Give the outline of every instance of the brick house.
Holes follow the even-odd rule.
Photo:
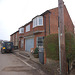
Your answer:
[[[42,14],[35,17],[28,23],[23,26],[19,28],[19,46],[20,50],[22,50],[29,51],[30,53],[31,48],[35,48],[39,46],[43,46],[43,41],[44,37],[49,35],[52,34],[58,33],[58,8],[53,8],[55,9],[48,10],[43,13]],[[65,6],[64,7],[64,17],[65,31],[74,33],[74,26],[71,19]],[[13,35],[15,36],[16,33],[15,33],[10,36],[14,36]]]
[[[19,31],[18,31],[14,32],[14,33],[10,35],[10,41],[14,43],[12,44],[16,47],[18,47],[19,43]]]

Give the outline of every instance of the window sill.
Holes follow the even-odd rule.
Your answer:
[[[39,26],[37,26],[31,28],[41,27],[44,25],[37,25]]]
[[[29,32],[31,31],[26,31],[26,33]]]
[[[25,34],[23,33],[18,33],[21,34]]]

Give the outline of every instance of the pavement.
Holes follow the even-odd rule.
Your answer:
[[[42,67],[48,74],[53,75],[60,75],[59,72],[59,62],[57,61],[58,62],[51,60],[47,60],[47,63],[45,64],[44,65],[39,62],[39,58],[34,58],[34,57],[31,53],[23,51],[15,50],[14,53],[15,54],[18,56],[22,57],[23,58],[31,60],[36,63],[40,65],[41,67],[42,65]],[[71,70],[70,74],[68,75],[75,75],[75,69]]]
[[[20,58],[18,55],[14,55],[13,53],[7,53],[1,54],[1,51],[0,54],[0,75],[50,75],[43,70],[41,69],[43,68],[39,67],[41,66],[36,63],[32,61],[31,60],[20,56]],[[18,51],[14,52],[17,53],[18,53]]]
[[[14,50],[14,52],[13,53],[7,54],[9,53],[5,54],[1,54],[0,52],[0,75],[59,75],[59,64],[58,60],[57,62],[52,60],[47,60],[47,63],[46,64],[42,64],[39,62],[39,58],[34,58],[34,57],[31,53],[23,51],[18,50]],[[75,69],[72,69],[69,75],[75,75]],[[14,56],[13,54],[14,53]]]
[[[75,75],[75,69],[72,69],[69,75]]]
[[[39,64],[42,64],[39,62],[39,58],[34,58],[34,56],[29,52],[22,51],[16,50],[14,50],[14,54],[16,54],[16,55],[24,58],[29,59]]]
[[[48,75],[48,74],[51,75],[56,75],[54,74],[59,75],[59,73],[56,68],[58,68],[58,63],[57,65],[58,61],[56,64],[56,62],[51,60],[47,60],[47,64],[42,64],[39,62],[39,58],[34,58],[34,57],[31,53],[23,51],[15,50],[14,49],[14,54],[23,58],[26,59],[30,60],[38,64],[39,66],[40,64],[40,66],[47,74]]]

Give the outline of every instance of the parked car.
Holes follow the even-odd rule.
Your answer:
[[[13,50],[13,43],[11,42],[3,42],[1,45],[1,53],[4,54],[6,52],[12,52]]]

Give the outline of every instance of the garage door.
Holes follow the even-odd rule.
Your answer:
[[[29,52],[30,52],[31,48],[34,48],[34,38],[29,38],[31,39],[26,39],[25,42],[25,50]]]

